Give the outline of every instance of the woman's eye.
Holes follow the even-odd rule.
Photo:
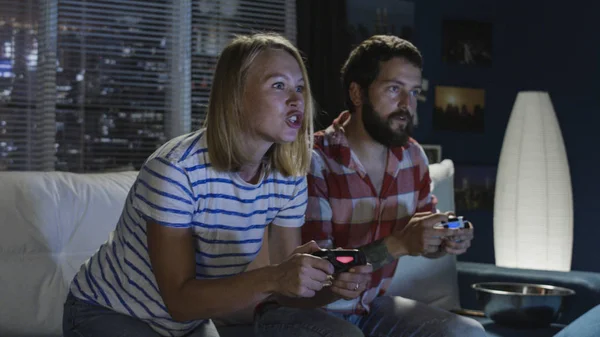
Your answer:
[[[304,92],[304,86],[298,86],[296,89],[297,92],[302,93]]]
[[[284,89],[285,87],[285,86],[282,82],[278,82],[274,84],[273,83],[273,87],[277,89]]]

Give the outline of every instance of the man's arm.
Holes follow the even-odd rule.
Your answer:
[[[447,254],[458,255],[462,254],[468,249],[473,238],[473,226],[469,224],[468,228],[455,230],[448,235],[444,237],[437,251],[433,251],[422,254],[424,256],[430,258],[439,258]],[[431,182],[428,159],[421,147],[421,155],[419,167],[421,180],[419,192],[419,199],[417,207],[417,213],[424,212],[439,212],[436,208],[437,200],[431,192]]]
[[[437,233],[432,231],[434,223],[432,221],[445,220],[445,215],[428,219],[422,219],[415,216],[420,214],[422,216],[428,214],[437,213],[436,206],[436,200],[431,191],[431,181],[428,162],[426,155],[421,149],[418,159],[417,169],[420,180],[418,185],[416,213],[403,230],[361,247],[361,249],[367,256],[367,260],[373,264],[373,269],[376,270],[394,261],[402,256],[409,255],[421,255],[430,258],[438,258],[446,254],[443,248],[443,241],[435,237]]]
[[[374,271],[382,267],[405,255],[418,256],[420,255],[429,257],[438,252],[443,241],[443,238],[452,234],[452,229],[437,229],[433,227],[440,222],[447,220],[447,213],[428,213],[418,213],[414,215],[406,226],[401,231],[393,233],[385,238],[375,241],[359,248],[365,253],[368,262],[372,264]]]

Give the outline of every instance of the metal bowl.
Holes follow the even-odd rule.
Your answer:
[[[565,300],[570,296],[575,294],[575,291],[565,288],[547,285],[504,282],[473,283],[472,287],[476,292],[477,300],[485,314],[496,323],[513,327],[531,328],[546,327],[557,320],[565,304]]]

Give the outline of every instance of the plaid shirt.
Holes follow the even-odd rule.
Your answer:
[[[343,112],[328,129],[316,133],[311,168],[307,177],[308,185],[308,201],[305,224],[302,228],[303,243],[314,239],[322,248],[357,248],[390,235],[393,230],[402,229],[416,212],[435,211],[435,200],[430,191],[431,180],[429,175],[427,158],[421,146],[412,138],[406,146],[392,148],[388,150],[386,167],[380,194],[378,196],[364,168],[350,149],[342,125],[350,116],[348,112]],[[372,279],[365,292],[356,300],[338,300],[325,308],[336,312],[361,314],[369,309],[369,303],[376,297],[385,293],[395,272],[396,263],[391,263],[372,273]]]

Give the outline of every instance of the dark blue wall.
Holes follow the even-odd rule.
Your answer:
[[[596,219],[600,187],[596,173],[599,162],[597,144],[600,137],[600,100],[600,7],[599,3],[580,0],[551,2],[538,0],[529,1],[507,0],[416,0],[416,43],[423,53],[425,60],[424,77],[430,81],[428,100],[419,106],[419,126],[415,136],[421,143],[442,144],[443,156],[451,159],[457,164],[497,165],[507,123],[517,92],[521,90],[542,90],[550,93],[562,131],[569,160],[574,199],[574,252],[572,269],[600,272],[600,225]],[[483,134],[444,132],[432,129],[433,89],[435,85],[469,86],[486,89],[485,130]],[[487,21],[493,23],[493,64],[491,68],[454,66],[443,63],[441,59],[442,24],[443,18]],[[477,226],[477,237],[470,251],[459,259],[493,263],[492,213],[473,213],[467,215]]]

